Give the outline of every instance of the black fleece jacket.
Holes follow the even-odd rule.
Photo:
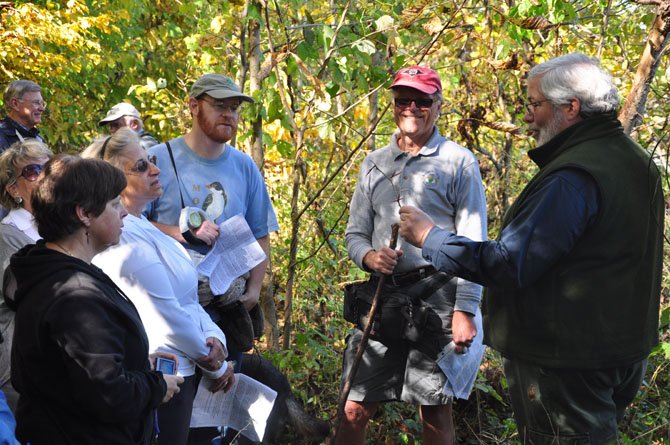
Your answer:
[[[160,403],[166,391],[166,386],[159,372],[150,371],[148,357],[148,340],[139,316],[134,306],[101,270],[78,259],[49,249],[41,241],[36,245],[26,246],[13,256],[6,274],[6,299],[13,299],[17,309],[12,359],[12,383],[20,394],[17,412],[17,437],[24,443],[29,442],[33,445],[50,444],[148,444],[153,430],[153,411]]]

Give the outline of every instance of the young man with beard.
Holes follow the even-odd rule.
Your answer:
[[[149,155],[155,155],[161,172],[159,179],[163,185],[164,193],[147,211],[147,217],[165,233],[190,247],[196,247],[203,244],[211,246],[219,235],[218,224],[237,214],[243,215],[257,240],[269,258],[269,233],[278,229],[276,217],[263,178],[251,157],[239,151],[228,143],[237,131],[240,108],[243,102],[253,102],[252,98],[242,93],[232,79],[222,74],[205,74],[194,83],[189,94],[188,105],[193,121],[192,129],[186,135],[149,148]],[[248,311],[259,301],[261,284],[267,265],[267,260],[254,267],[251,271],[242,300]],[[180,216],[184,210],[198,209],[207,215],[200,224],[193,224],[193,219],[180,225]]]
[[[145,210],[145,214],[160,230],[182,243],[190,250],[196,250],[202,254],[214,243],[219,235],[219,224],[237,214],[243,214],[254,236],[269,258],[270,254],[269,233],[278,230],[276,217],[261,173],[252,159],[228,143],[236,133],[240,109],[243,102],[253,102],[252,98],[244,94],[230,77],[219,74],[205,74],[195,81],[189,93],[188,105],[192,118],[192,128],[188,133],[171,141],[151,147],[148,153],[157,157],[157,164],[161,171],[159,177],[165,193]],[[258,304],[262,282],[268,263],[267,259],[251,269],[243,295],[240,299],[247,311]],[[240,371],[242,353],[229,348],[227,359],[237,361],[236,372]],[[203,436],[200,430],[198,437]]]
[[[540,168],[505,215],[498,241],[477,242],[450,232],[414,206],[400,208],[400,234],[407,241],[422,248],[423,257],[441,270],[488,286],[483,306],[485,342],[501,353],[521,442],[536,444],[600,444],[616,442],[617,425],[641,385],[650,351],[658,342],[659,305],[663,251],[664,205],[660,176],[648,153],[625,134],[616,114],[619,98],[611,76],[600,68],[598,61],[581,54],[568,54],[533,67],[527,79],[528,111],[524,118],[539,146],[527,154]]]
[[[4,103],[7,111],[7,115],[4,120],[0,121],[0,153],[17,141],[22,141],[26,138],[33,138],[43,141],[36,126],[41,122],[43,113],[45,112],[46,106],[41,94],[41,87],[35,82],[28,80],[17,80],[10,83],[6,89],[4,95]]]

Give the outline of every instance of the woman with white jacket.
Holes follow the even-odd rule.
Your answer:
[[[187,442],[193,399],[197,389],[198,373],[202,373],[210,391],[227,390],[235,380],[232,368],[225,360],[227,353],[224,334],[199,304],[197,272],[187,252],[178,242],[162,233],[141,214],[147,204],[163,193],[158,177],[159,170],[143,150],[135,133],[131,129],[122,128],[109,137],[95,141],[82,153],[83,157],[102,159],[121,169],[126,175],[128,185],[121,193],[121,199],[128,212],[119,244],[108,249],[95,257],[93,262],[112,278],[137,307],[149,339],[151,352],[161,351],[175,354],[178,358],[178,374],[185,379],[179,394],[158,409],[159,444],[181,445]]]

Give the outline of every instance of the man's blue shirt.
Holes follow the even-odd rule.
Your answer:
[[[518,214],[502,232],[498,240],[477,242],[437,227],[433,228],[425,240],[422,252],[425,259],[432,262],[437,269],[454,274],[486,286],[523,288],[541,277],[553,264],[571,250],[580,237],[598,215],[599,194],[596,182],[588,173],[578,169],[569,168],[560,170],[546,177]]]

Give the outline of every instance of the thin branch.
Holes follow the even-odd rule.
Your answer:
[[[317,27],[328,27],[332,28],[345,27],[354,27],[358,25],[358,23],[338,24],[311,23],[313,24],[305,24],[293,26],[286,27],[287,30],[296,30]]]
[[[607,30],[610,16],[611,12],[611,8],[612,0],[608,0],[608,2],[604,14],[602,27],[601,34],[601,39],[597,51],[597,58],[600,60],[602,52],[604,48],[607,35]]]
[[[300,260],[295,261],[291,266],[297,266],[303,263],[316,256],[326,242],[328,241],[329,246],[334,253],[338,256],[340,255],[329,242],[331,233],[333,233],[345,214],[348,206],[344,206],[342,211],[335,222],[329,230],[325,232],[325,227],[320,227],[323,231],[323,238],[321,242],[317,248],[310,254],[306,257]]]
[[[443,34],[445,32],[452,26],[451,24],[455,18],[458,13],[462,10],[467,2],[467,0],[463,0],[463,1],[450,17],[450,18],[440,31],[434,35],[425,48],[421,56],[418,61],[418,64],[420,64],[426,56],[430,51],[430,50],[437,42]]]
[[[384,87],[384,85],[380,85],[375,88],[364,95],[345,109],[340,113],[331,117],[324,121],[307,127],[306,129],[314,128],[329,123],[334,120],[336,120],[343,116],[353,109],[373,94],[378,91]]]
[[[334,179],[358,150],[360,150],[367,140],[373,133],[383,116],[390,107],[390,102],[382,112],[372,127],[352,150],[348,155],[343,163],[337,168],[317,191],[308,201],[303,207],[302,209],[295,217],[299,219],[302,215],[314,202],[323,191]]]
[[[343,10],[337,27],[334,32],[333,36],[331,40],[331,47],[324,58],[323,62],[316,77],[319,79],[321,79],[324,72],[332,55],[335,50],[334,45],[341,29],[344,24],[347,12],[350,6],[350,1],[348,1],[345,6]]]
[[[647,5],[660,6],[661,2],[661,0],[632,0],[633,3],[636,3],[642,5]]]
[[[299,130],[295,121],[295,116],[286,98],[286,93],[283,86],[278,65],[276,65],[272,68],[274,68],[277,80],[276,84],[278,89],[281,102],[289,117],[294,132],[297,134]],[[274,50],[275,47],[273,42],[273,38],[268,12],[268,8],[265,8],[266,25],[268,32],[268,39],[270,47]],[[275,5],[278,11],[277,12],[281,19],[281,15],[279,8],[275,0]],[[288,41],[288,34],[287,39]]]

